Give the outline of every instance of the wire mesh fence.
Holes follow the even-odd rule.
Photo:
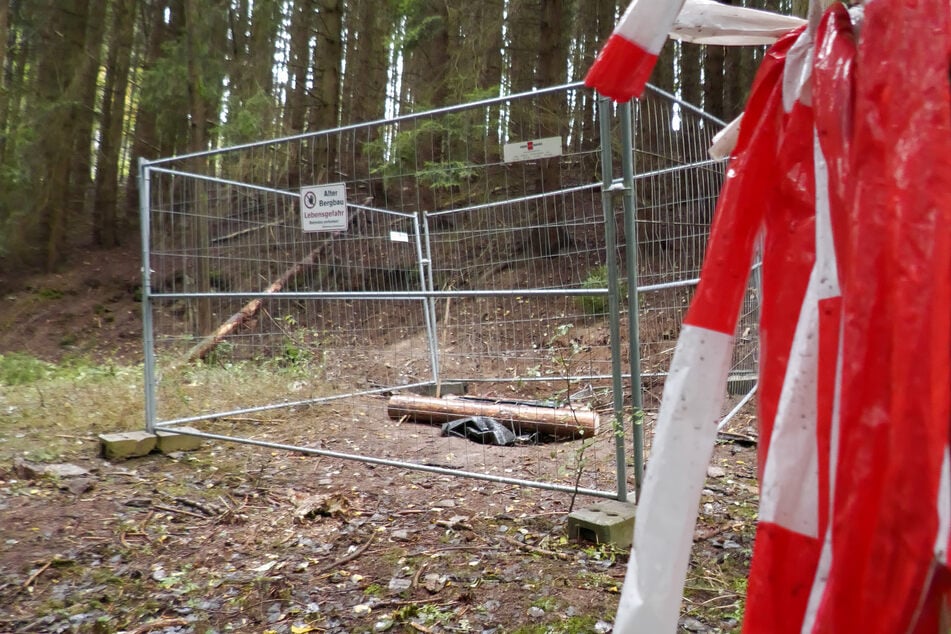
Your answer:
[[[635,242],[624,234],[622,205],[601,203],[612,184],[597,176],[623,150],[615,139],[601,139],[581,104],[592,104],[591,96],[577,84],[143,165],[143,202],[147,376],[150,429],[190,424],[206,435],[339,456],[609,496],[625,489],[630,448],[620,441],[614,421],[629,420],[630,412],[614,411],[613,376],[631,360],[612,351],[612,326],[629,333],[625,283],[608,289],[610,252],[621,254]],[[640,334],[639,344],[646,408],[654,406],[699,270],[723,167],[705,156],[718,122],[656,90],[637,104],[633,119]],[[390,415],[388,404],[394,394],[446,392],[461,387],[484,402],[572,408],[602,414],[597,432],[556,438],[524,428],[516,446],[497,447],[442,434],[440,427]],[[755,372],[756,285],[752,282],[737,349],[735,374]],[[600,108],[615,129],[621,124],[615,108]],[[613,246],[605,229],[610,222],[622,228]],[[621,310],[611,313],[610,293],[616,293]],[[552,118],[553,111],[573,113],[565,120]]]

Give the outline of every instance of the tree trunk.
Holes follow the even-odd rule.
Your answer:
[[[404,102],[412,104],[413,109],[419,110],[443,106],[447,104],[449,93],[449,16],[446,4],[443,0],[423,0],[407,18],[406,23],[407,36],[404,45],[404,56],[406,61],[403,83]],[[405,123],[400,132],[411,135],[415,150],[414,163],[408,166],[416,174],[417,208],[421,210],[431,210],[439,208],[433,183],[425,178],[419,178],[419,174],[443,162],[445,134],[435,126],[421,128],[419,120]]]
[[[63,148],[75,148],[74,134],[81,94],[80,72],[85,49],[86,25],[89,5],[87,0],[49,0],[34,9],[42,25],[41,37],[42,47],[36,70],[35,149],[36,164],[32,179],[38,185],[33,217],[37,221],[35,240],[32,244],[41,245],[45,269],[52,273],[65,258],[72,152]]]
[[[68,221],[71,226],[79,226],[86,217],[86,210],[92,183],[93,130],[96,108],[98,80],[101,64],[101,58],[106,19],[106,0],[89,0],[88,18],[83,60],[79,67],[78,105],[75,125],[73,129],[73,157],[71,163]]]
[[[252,85],[258,90],[268,95],[273,95],[273,63],[278,30],[283,17],[280,0],[255,0],[250,28],[250,40],[248,46],[248,60],[251,70]]]
[[[387,31],[395,19],[388,3],[382,5],[374,0],[359,0],[354,6],[347,22],[348,38],[348,60],[354,60],[356,64],[352,69],[348,63],[348,76],[341,79],[345,93],[350,95],[349,104],[342,115],[342,123],[355,123],[381,119],[385,113],[388,60],[387,42],[391,40],[393,34]]]
[[[706,112],[722,119],[726,116],[724,109],[724,75],[725,47],[714,45],[706,45],[705,49],[704,64],[703,107]]]
[[[112,37],[107,60],[100,132],[100,139],[95,182],[95,192],[93,237],[94,243],[102,247],[118,246],[121,234],[118,219],[118,206],[119,154],[125,111],[135,19],[136,0],[115,0],[113,7],[112,26],[110,30]]]
[[[206,34],[197,0],[185,0],[185,29],[187,64],[187,86],[190,128],[189,152],[201,152],[207,149],[206,122],[208,118],[206,90],[201,65],[208,57]],[[208,257],[203,257],[209,246],[208,218],[210,211],[205,181],[197,181],[193,185],[196,191],[192,197],[195,205],[190,211],[193,230],[187,238],[189,250],[195,254],[194,291],[205,293],[210,292],[210,265]],[[198,332],[206,332],[213,324],[209,298],[199,298],[197,302],[194,327]],[[207,172],[208,161],[203,156],[192,159],[191,170],[200,174]]]
[[[443,398],[398,394],[389,398],[387,409],[388,417],[396,420],[407,418],[421,422],[434,423],[443,423],[472,416],[485,416],[493,418],[516,433],[537,432],[560,437],[594,437],[599,431],[599,413],[586,410],[537,406],[523,403],[462,398]]]
[[[2,0],[5,9],[4,22],[4,35],[0,45],[3,50],[4,64],[0,66],[0,164],[6,165],[15,151],[17,122],[19,118],[20,108],[16,103],[23,94],[24,71],[27,57],[31,52],[31,44],[15,31],[9,30],[10,23],[16,20],[15,15],[11,14],[9,0]]]
[[[287,70],[289,75],[284,117],[284,134],[293,135],[303,132],[306,119],[307,76],[310,57],[309,43],[312,29],[312,20],[315,13],[313,0],[295,0],[291,20],[289,33],[290,41],[290,53]],[[290,152],[287,179],[287,186],[292,189],[300,186],[302,173],[300,143],[295,141],[289,146]]]
[[[10,0],[0,0],[0,98],[6,99],[8,86],[6,79],[6,57],[8,45],[8,38],[10,34]],[[1,133],[4,128],[0,128]]]
[[[538,61],[536,85],[541,88],[562,84],[566,81],[568,56],[566,31],[564,27],[565,19],[565,4],[563,0],[542,0],[541,23],[539,33]],[[566,116],[566,105],[563,92],[545,96],[540,101],[540,127],[539,134],[543,137],[558,136],[564,139]],[[560,186],[560,161],[557,157],[542,160],[541,171],[541,191],[556,191]],[[545,219],[550,222],[554,219],[550,217]]]
[[[702,46],[690,43],[678,42],[680,58],[680,97],[686,102],[699,107],[702,106],[701,77],[701,64]]]
[[[319,0],[317,39],[312,62],[314,75],[312,96],[308,116],[310,130],[322,130],[338,127],[340,112],[340,72],[342,60],[342,16],[340,0]],[[328,137],[314,139],[312,143],[318,144],[313,153],[315,161],[314,172],[311,176],[311,182],[334,182],[337,171],[335,146]]]
[[[572,79],[581,79],[593,63],[601,48],[606,42],[616,25],[616,2],[612,0],[598,0],[594,2],[583,2],[578,4],[577,28],[578,34],[577,39],[581,42],[576,55],[576,65],[578,76]],[[592,141],[600,137],[596,103],[598,96],[590,91],[581,91],[576,100],[577,114],[572,117],[576,127],[572,136],[577,139],[578,147],[588,147]]]
[[[135,113],[135,126],[131,142],[130,161],[130,177],[126,192],[127,209],[132,213],[139,208],[138,162],[140,158],[154,158],[158,156],[158,143],[155,105],[148,102],[144,97],[140,97]],[[142,15],[147,34],[147,41],[139,75],[149,71],[158,61],[162,54],[162,46],[168,36],[168,30],[163,16],[168,5],[168,0],[153,0],[148,8],[143,7]]]

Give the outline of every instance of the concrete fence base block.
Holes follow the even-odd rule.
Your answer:
[[[609,500],[589,505],[569,514],[567,526],[569,538],[579,541],[584,541],[602,544],[610,544],[619,549],[627,549],[632,545],[635,516],[635,504],[630,502],[623,502],[615,500]]]
[[[426,385],[413,388],[411,391],[422,396],[437,396],[438,391],[438,396],[455,395],[461,396],[467,394],[467,384],[463,382],[447,382],[440,385]]]
[[[99,435],[102,454],[105,458],[112,460],[118,460],[144,456],[153,451],[157,444],[157,436],[144,431],[127,432],[104,434]]]
[[[202,438],[178,432],[191,431],[197,431],[190,427],[179,427],[172,431],[161,430],[156,432],[157,438],[157,443],[156,450],[164,454],[185,451],[193,451],[199,449],[201,445]]]
[[[196,431],[189,427],[182,427],[172,431],[160,430],[153,434],[143,431],[138,431],[102,434],[99,437],[103,457],[112,460],[120,460],[144,456],[155,451],[165,454],[176,452],[197,450],[201,446],[202,438],[179,432],[186,431]]]

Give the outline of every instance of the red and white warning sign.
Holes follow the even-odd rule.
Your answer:
[[[300,200],[301,224],[302,230],[306,232],[331,231],[345,231],[348,227],[346,183],[335,183],[301,187]]]
[[[562,155],[562,138],[558,136],[504,144],[503,150],[503,158],[505,163],[556,157]]]

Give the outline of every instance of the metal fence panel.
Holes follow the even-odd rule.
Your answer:
[[[168,428],[190,422],[207,435],[331,455],[611,496],[625,491],[624,456],[618,454],[612,400],[611,319],[626,333],[625,286],[616,289],[622,311],[610,314],[605,222],[617,223],[619,256],[628,246],[620,200],[610,202],[614,217],[605,217],[601,198],[612,183],[598,179],[599,166],[624,150],[613,140],[603,140],[590,129],[547,120],[545,103],[592,104],[591,95],[577,84],[531,93],[145,164],[143,194],[147,383],[155,389],[147,395],[148,428]],[[640,345],[647,407],[653,408],[699,268],[723,167],[704,155],[718,123],[665,94],[654,92],[637,105],[634,118],[637,226]],[[438,428],[388,418],[387,395],[418,389],[438,390],[457,382],[483,398],[576,404],[603,412],[601,431],[595,438],[498,448],[440,435]],[[336,231],[302,231],[300,187],[337,183],[346,188],[347,223]],[[504,145],[544,138],[558,133],[563,151],[557,156],[506,162]],[[755,371],[755,285],[742,318],[748,345],[738,346],[737,371]],[[249,386],[229,380],[238,375],[256,377]],[[602,109],[615,127],[617,113]]]

